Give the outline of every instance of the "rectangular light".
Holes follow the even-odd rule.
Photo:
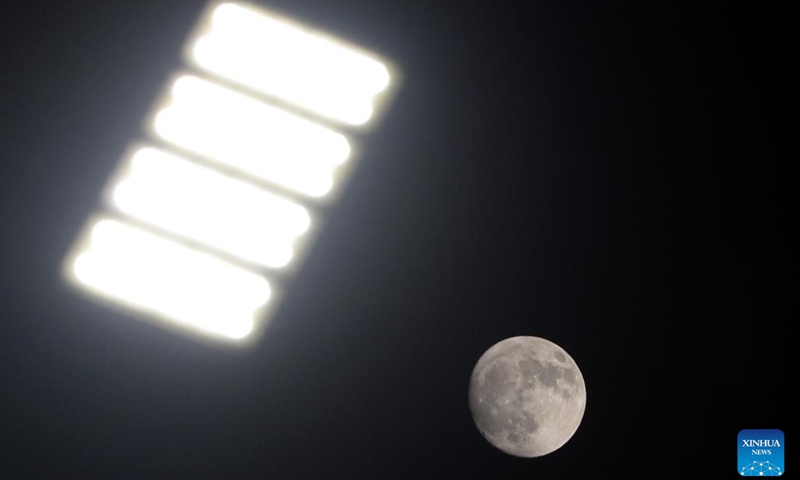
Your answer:
[[[215,257],[189,248],[180,244],[110,218],[101,218],[91,224],[83,246],[68,266],[69,273],[73,279],[96,293],[124,304],[138,311],[156,316],[209,333],[232,339],[239,339],[248,335],[254,326],[254,317],[267,302],[271,294],[270,285],[263,277]]]
[[[346,137],[327,128],[233,90],[192,75],[182,75],[173,82],[164,106],[155,115],[153,127],[157,135],[168,142],[201,155],[214,162],[307,196],[322,197],[333,188],[336,169],[350,157],[350,145]]]
[[[294,255],[294,243],[311,226],[308,210],[294,202],[244,181],[235,179],[174,154],[152,147],[139,147],[133,153],[115,182],[109,200],[121,212],[169,232],[220,250],[235,257],[267,267],[278,268],[287,265]]]
[[[306,26],[292,22],[252,5],[225,2],[214,5],[187,48],[187,60],[196,67],[261,93],[272,96],[328,119],[355,126],[367,123],[374,115],[379,100],[386,95],[391,79],[386,63],[375,56]]]

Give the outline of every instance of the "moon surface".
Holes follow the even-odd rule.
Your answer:
[[[545,339],[531,336],[521,336],[506,339],[494,345],[481,356],[473,370],[469,388],[469,406],[476,426],[485,439],[502,451],[515,456],[531,458],[546,455],[562,447],[576,432],[582,420],[586,404],[586,391],[583,377],[575,361],[559,346]]]

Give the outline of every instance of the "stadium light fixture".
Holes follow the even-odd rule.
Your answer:
[[[131,142],[108,183],[100,203],[65,258],[63,272],[67,282],[90,296],[129,313],[207,337],[240,344],[263,326],[290,271],[296,268],[327,202],[343,183],[343,174],[357,154],[354,137],[373,125],[397,83],[397,70],[375,54],[252,4],[237,2],[212,2],[207,6],[185,46],[184,64],[169,76],[163,95],[157,98],[139,138]]]

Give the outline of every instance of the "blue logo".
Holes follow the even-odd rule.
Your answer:
[[[741,476],[781,476],[784,472],[784,435],[782,431],[777,429],[745,429],[738,432],[738,471]]]

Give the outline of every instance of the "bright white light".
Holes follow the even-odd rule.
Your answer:
[[[258,101],[250,97],[197,77],[187,75],[177,79],[171,87],[171,102],[157,113],[154,126],[157,134],[170,142],[246,173],[310,196],[319,197],[329,192],[333,185],[333,176],[337,167],[350,156],[350,144],[343,135],[277,108]]]
[[[289,263],[293,255],[293,245],[296,239],[306,231],[310,224],[309,214],[304,207],[243,181],[234,179],[175,155],[153,148],[142,148],[133,155],[128,170],[113,190],[113,202],[122,211],[141,220],[174,233],[219,249],[237,257],[269,267],[282,267]]]
[[[72,266],[74,275],[81,283],[118,301],[146,312],[156,314],[185,325],[189,325],[234,339],[244,338],[252,331],[255,312],[268,301],[271,292],[268,282],[260,276],[214,257],[194,250],[115,220],[105,219],[97,222],[92,226],[88,245],[77,257]]]
[[[214,10],[208,27],[191,46],[191,56],[199,67],[251,88],[277,97],[326,117],[353,125],[362,125],[372,117],[376,97],[387,88],[391,79],[388,70],[380,61],[346,47],[306,28],[289,24],[263,11],[230,3],[223,3]]]

